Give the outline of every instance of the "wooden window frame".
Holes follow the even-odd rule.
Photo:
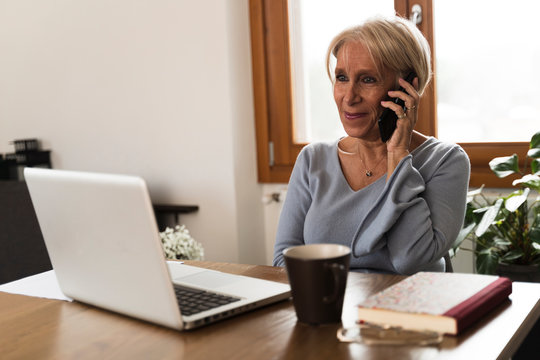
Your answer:
[[[306,143],[295,143],[294,138],[293,102],[289,42],[288,9],[287,0],[250,0],[250,19],[256,132],[258,171],[258,178],[260,183],[287,183],[297,156]],[[471,174],[470,187],[476,187],[483,184],[488,187],[511,187],[511,182],[518,176],[501,179],[497,178],[490,170],[488,164],[493,157],[510,155],[516,152],[524,163],[529,143],[523,142],[503,142],[501,143],[460,143],[471,159]],[[419,107],[419,118],[415,128],[424,135],[437,136],[436,105],[436,76],[426,90]],[[413,2],[423,7],[423,19],[419,27],[426,37],[432,49],[432,65],[435,73],[432,0],[417,0]],[[395,9],[398,14],[408,18],[413,1],[408,0],[394,0]]]

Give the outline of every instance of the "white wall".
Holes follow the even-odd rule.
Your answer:
[[[163,0],[142,1],[122,0],[0,0],[0,153],[13,152],[10,140],[34,137],[41,139],[43,149],[51,149],[53,168],[135,174],[146,179],[154,202],[177,204],[198,204],[200,212],[180,217],[195,238],[204,244],[207,260],[265,263],[265,235],[261,185],[257,184],[251,75],[248,0],[215,0],[193,1]]]

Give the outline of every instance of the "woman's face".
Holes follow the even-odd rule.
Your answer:
[[[352,137],[373,140],[380,138],[377,121],[383,109],[380,102],[388,98],[387,92],[395,86],[396,78],[392,72],[383,70],[383,75],[379,74],[375,65],[366,47],[361,42],[346,42],[339,50],[337,54],[337,62],[335,72],[334,97],[345,132]]]

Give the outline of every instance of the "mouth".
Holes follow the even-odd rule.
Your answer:
[[[350,120],[354,120],[364,118],[368,116],[370,114],[365,112],[356,113],[352,113],[344,111],[345,112],[343,112],[346,119]]]

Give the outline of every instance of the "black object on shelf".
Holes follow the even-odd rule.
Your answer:
[[[24,167],[42,167],[51,168],[50,150],[39,150],[39,140],[34,138],[30,139],[22,139],[11,141],[15,148],[15,153],[9,153],[4,155],[3,160],[0,156],[0,179],[23,181],[23,171]]]
[[[26,152],[14,153],[6,154],[6,160],[15,160],[17,164],[22,165],[30,166],[41,165],[45,165],[50,168],[50,150],[44,151],[38,151]]]
[[[17,153],[21,153],[38,151],[39,149],[38,139],[22,139],[20,140],[16,140],[12,141],[12,144],[14,144],[16,154]]]
[[[192,213],[198,211],[199,206],[195,205],[175,205],[157,204],[153,204],[154,211],[158,225],[159,231],[163,231],[167,227],[173,227],[176,225],[180,225],[179,219],[179,215],[182,214]],[[173,221],[169,221],[172,216]]]

